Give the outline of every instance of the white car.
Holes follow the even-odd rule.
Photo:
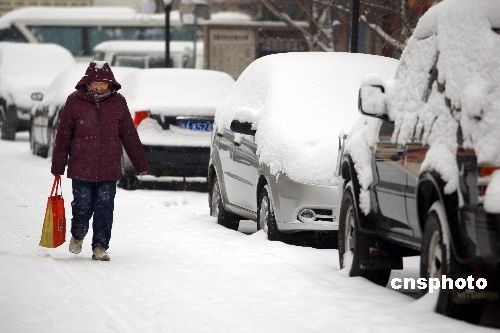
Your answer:
[[[188,69],[145,69],[128,75],[122,83],[122,93],[126,99],[140,138],[145,150],[150,165],[149,176],[192,177],[207,177],[207,171],[210,152],[210,139],[216,107],[229,93],[234,84],[234,80],[226,73],[208,70]],[[124,153],[123,164],[123,173],[120,185],[126,189],[132,189],[136,187],[138,179],[128,157]]]
[[[256,220],[258,228],[264,230],[269,240],[280,240],[285,233],[295,233],[303,231],[330,232],[338,230],[338,220],[343,184],[337,169],[338,139],[344,129],[349,129],[357,117],[358,89],[363,77],[375,69],[389,77],[394,74],[398,61],[388,58],[370,55],[333,52],[329,53],[292,53],[267,56],[254,61],[240,76],[230,96],[218,107],[216,115],[216,133],[213,137],[209,176],[211,212],[220,224],[236,229],[240,219]]]
[[[44,90],[61,71],[73,65],[75,61],[71,53],[62,47],[54,44],[34,44],[20,43],[0,42],[0,118],[1,138],[5,140],[15,140],[16,131],[29,130],[30,112],[33,105],[32,93]]]

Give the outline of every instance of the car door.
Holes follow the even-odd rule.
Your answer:
[[[234,203],[240,207],[253,212],[257,211],[257,198],[256,193],[259,176],[258,169],[259,164],[257,154],[257,147],[254,136],[249,135],[235,134],[233,145],[234,143],[232,158],[235,172],[233,176],[238,190],[234,195]]]
[[[237,188],[238,184],[236,180],[235,168],[233,160],[234,142],[235,133],[234,133],[228,129],[224,129],[223,134],[217,132],[217,141],[218,153],[220,162],[219,181],[222,181],[221,188],[222,193],[224,193],[229,204],[235,204],[235,196],[239,189]]]
[[[405,195],[407,183],[407,179],[404,164],[405,146],[401,144],[393,143],[391,139],[395,128],[394,122],[384,120],[381,125],[378,141],[374,148],[375,163],[374,185],[373,185],[378,205],[377,213],[380,227],[384,230],[410,236],[414,234],[408,224],[406,210],[406,202]]]

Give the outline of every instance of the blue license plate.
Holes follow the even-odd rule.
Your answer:
[[[213,128],[213,121],[209,120],[201,120],[183,119],[179,119],[178,122],[179,127],[185,129],[193,130],[194,131],[211,132]]]

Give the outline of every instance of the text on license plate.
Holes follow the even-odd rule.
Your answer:
[[[180,128],[192,130],[197,131],[204,131],[211,132],[213,128],[213,121],[207,120],[179,120],[178,123]]]

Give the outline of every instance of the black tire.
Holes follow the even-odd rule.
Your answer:
[[[37,156],[46,157],[48,157],[43,153],[45,152],[43,148],[36,142],[34,132],[34,121],[35,120],[31,119],[30,124],[29,141],[30,139],[30,149],[32,153],[33,154]]]
[[[338,248],[340,268],[349,268],[349,276],[361,276],[381,286],[386,286],[389,280],[391,269],[379,269],[375,270],[366,268],[363,264],[369,262],[370,258],[370,249],[375,243],[373,238],[359,231],[359,210],[352,191],[352,186],[347,186],[344,192],[341,207],[338,237]]]
[[[16,107],[13,105],[8,106],[5,104],[0,104],[0,121],[1,139],[4,140],[14,141],[15,139],[17,127],[17,114]]]
[[[466,268],[459,264],[452,250],[447,247],[443,241],[444,234],[442,230],[444,221],[441,221],[440,215],[436,211],[441,210],[442,214],[445,214],[441,204],[438,200],[431,207],[427,215],[424,230],[420,267],[420,277],[427,279],[435,277],[440,278],[443,274],[454,280],[458,278],[467,278],[468,275],[472,275],[472,272],[468,272]],[[478,323],[481,319],[483,311],[483,305],[479,304],[456,304],[453,295],[458,290],[440,289],[435,311],[439,313],[446,315],[450,317],[467,321],[471,323]],[[449,257],[449,261],[445,259]]]
[[[226,211],[223,204],[222,197],[218,180],[216,176],[214,176],[211,189],[210,196],[210,211],[211,215],[217,219],[217,223],[229,229],[238,231],[240,218],[236,215]]]
[[[269,195],[269,189],[267,185],[259,192],[258,198],[257,223],[257,230],[263,229],[267,236],[268,240],[273,241],[282,241],[283,237],[282,233],[278,230],[276,221],[273,209],[273,205]]]
[[[136,175],[131,173],[127,173],[122,175],[122,177],[118,183],[118,187],[119,187],[126,190],[135,190],[137,189],[139,185],[139,181],[136,176]]]
[[[48,136],[47,141],[47,155],[48,157],[52,157],[54,148],[56,132],[56,129],[54,128],[48,128],[47,133]]]

